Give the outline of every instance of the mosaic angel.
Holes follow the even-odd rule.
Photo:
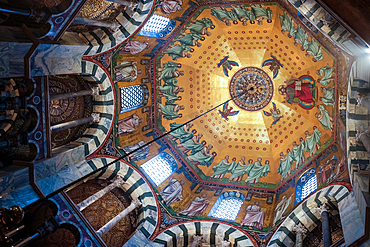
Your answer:
[[[233,109],[231,106],[229,109],[228,105],[228,101],[223,104],[223,109],[221,112],[219,109],[219,112],[224,119],[228,121],[229,120],[228,117],[230,116],[234,116],[238,114],[240,112],[238,111],[233,111]]]
[[[273,71],[273,78],[274,80],[277,76],[280,68],[283,68],[283,66],[277,58],[272,55],[271,54],[272,59],[265,60],[262,65],[262,67],[267,66],[269,66],[269,69],[272,73]]]
[[[280,117],[280,113],[281,113],[279,109],[277,109],[276,104],[273,102],[272,101],[273,108],[270,109],[270,112],[267,112],[263,110],[264,115],[268,116],[269,117],[271,116],[273,119],[274,120],[271,125],[273,125],[277,123],[283,116],[282,114]]]
[[[228,60],[229,56],[225,56],[218,64],[217,66],[218,68],[222,66],[223,71],[226,76],[229,77],[229,73],[228,75],[229,70],[232,70],[232,66],[238,66],[239,68],[239,64],[238,63],[234,61]]]

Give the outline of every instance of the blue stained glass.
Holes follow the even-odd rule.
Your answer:
[[[175,159],[169,154],[165,152],[159,154],[153,158],[144,163],[141,167],[141,168],[150,178],[157,187],[160,184],[172,174],[177,168],[177,163]]]
[[[244,195],[237,191],[227,191],[229,192],[224,192],[218,199],[212,208],[208,216],[221,219],[233,221],[235,220],[245,199]]]
[[[143,36],[156,37],[160,38],[164,37],[171,32],[174,28],[176,24],[177,23],[173,20],[169,19],[169,18],[154,14],[154,15],[151,16],[147,22],[143,27],[139,33],[139,35]]]
[[[317,182],[316,169],[314,168],[310,168],[312,169],[307,170],[299,179],[296,186],[295,201],[295,205],[304,199],[308,196],[313,192],[317,190]]]
[[[149,91],[146,85],[134,85],[136,86],[124,87],[120,89],[121,95],[121,108],[120,113],[121,113],[136,109],[143,106],[147,104]]]
[[[302,191],[301,200],[302,200],[317,189],[317,180],[316,176],[312,176],[304,185]]]

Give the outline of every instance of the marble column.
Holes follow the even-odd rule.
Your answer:
[[[296,233],[296,236],[295,247],[302,247],[303,243],[303,236],[307,231],[307,229],[301,224],[303,223],[300,223],[296,225],[292,228],[292,231]]]
[[[369,131],[368,130],[364,131],[360,130],[357,130],[356,139],[356,141],[361,141],[368,152],[370,153],[370,139],[368,135]]]
[[[366,107],[369,111],[370,109],[370,100],[368,95],[358,94],[357,95],[357,105],[360,106]]]
[[[140,206],[141,205],[142,205],[139,199],[135,199],[130,205],[115,217],[107,223],[101,228],[96,232],[101,236],[112,228],[122,219],[135,209],[135,208]]]
[[[107,193],[113,189],[117,187],[120,187],[123,183],[122,177],[118,176],[117,177],[114,181],[114,182],[107,186],[103,189],[94,194],[78,204],[77,206],[81,212],[83,210],[90,205],[95,202],[102,197]]]
[[[94,122],[96,123],[100,121],[100,114],[98,113],[92,113],[90,117],[80,119],[72,121],[59,124],[51,126],[51,132],[53,133],[70,128],[86,124],[87,123]]]
[[[118,29],[119,25],[118,23],[113,21],[111,22],[98,20],[94,20],[86,18],[80,17],[76,17],[73,22],[73,23],[78,24],[88,25],[93,26],[110,28],[114,30]]]
[[[67,93],[57,94],[50,95],[50,101],[64,99],[66,99],[80,96],[91,95],[99,95],[99,89],[98,87],[94,87],[94,88],[83,90],[76,92],[71,92]]]
[[[329,208],[326,204],[322,204],[318,210],[321,215],[322,224],[323,242],[323,246],[326,247],[330,247],[332,243],[329,220]]]

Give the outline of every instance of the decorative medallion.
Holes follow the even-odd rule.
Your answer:
[[[269,104],[273,96],[273,83],[270,77],[261,69],[254,67],[245,67],[236,72],[230,82],[229,90],[232,99],[237,106],[244,110],[251,111],[257,111],[262,109]]]

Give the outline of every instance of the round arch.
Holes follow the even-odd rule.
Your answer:
[[[330,204],[332,207],[336,208],[335,204],[336,204],[343,200],[349,194],[349,190],[345,185],[339,184],[333,184],[335,185],[330,185],[319,190],[303,201],[290,213],[276,231],[270,240],[267,246],[280,246],[293,247],[295,243],[295,234],[292,230],[295,225],[300,221],[307,229],[312,230],[316,226],[315,219],[320,219],[321,216],[315,208],[320,206],[321,204],[326,203]]]
[[[104,179],[109,181],[114,179],[117,175],[121,176],[124,181],[123,188],[130,197],[134,200],[138,198],[142,203],[142,207],[143,209],[138,216],[138,225],[137,229],[140,230],[148,239],[153,234],[159,219],[159,205],[154,192],[145,177],[133,166],[123,161],[119,161],[100,172],[90,178],[95,178]],[[87,161],[87,165],[78,168],[85,175],[115,160],[111,158],[96,158]]]
[[[73,142],[80,143],[84,146],[84,155],[87,156],[95,152],[106,140],[109,136],[109,134],[113,125],[113,120],[115,115],[116,109],[116,105],[115,103],[116,99],[114,85],[113,87],[110,80],[106,72],[97,65],[91,62],[86,61],[86,72],[81,74],[82,78],[88,82],[92,87],[99,87],[99,95],[94,96],[93,108],[93,112],[100,113],[100,119],[98,123],[91,124],[81,137]]]
[[[193,240],[193,236],[201,235],[207,238],[206,240],[209,244],[217,246],[221,246],[221,241],[226,240],[232,243],[232,246],[246,247],[249,246],[258,246],[256,241],[246,232],[239,229],[229,224],[224,223],[216,221],[204,220],[198,220],[194,221],[188,221],[185,223],[179,223],[167,228],[154,238],[154,242],[168,246],[190,246],[190,244]]]

